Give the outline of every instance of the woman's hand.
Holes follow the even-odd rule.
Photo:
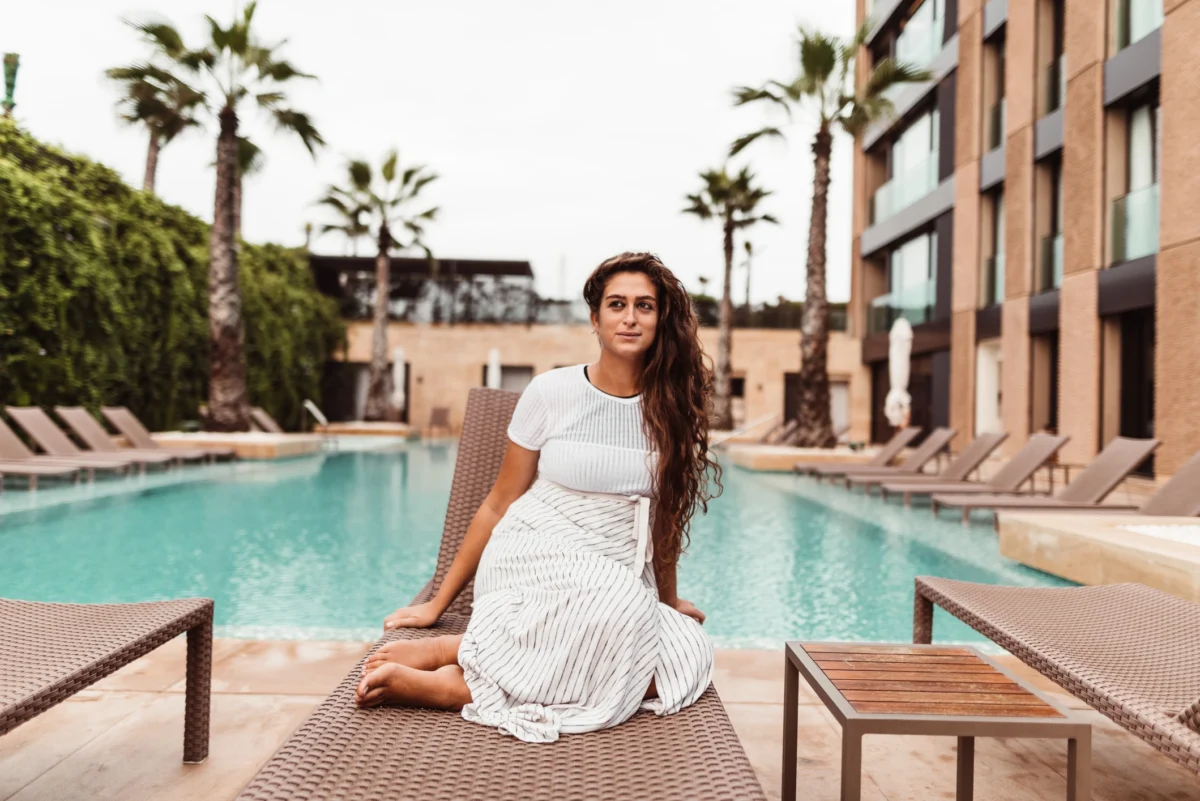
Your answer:
[[[681,598],[677,598],[673,606],[678,612],[694,619],[701,624],[706,620],[705,615],[691,602]]]
[[[439,608],[432,603],[428,602],[399,609],[387,617],[384,622],[384,629],[389,630],[400,628],[426,628],[436,624],[442,612]]]

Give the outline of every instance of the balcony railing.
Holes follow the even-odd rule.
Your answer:
[[[1038,271],[1037,292],[1045,292],[1061,286],[1063,274],[1063,235],[1059,233],[1044,237],[1041,241],[1041,247]]]
[[[1112,234],[1112,264],[1118,264],[1153,254],[1158,251],[1159,212],[1159,184],[1154,184],[1114,200],[1112,206],[1111,230]]]
[[[1122,49],[1140,40],[1153,31],[1161,27],[1163,23],[1163,0],[1120,0],[1116,5],[1117,48]]]
[[[1042,115],[1047,115],[1060,108],[1065,100],[1066,92],[1066,78],[1065,55],[1061,55],[1046,68],[1043,77],[1043,94],[1044,100]]]
[[[868,334],[887,333],[897,318],[904,317],[914,326],[932,320],[936,293],[936,282],[928,281],[921,284],[905,287],[882,296],[877,297],[871,301],[868,323]]]
[[[932,151],[925,160],[902,174],[895,176],[873,193],[871,205],[871,225],[884,220],[932,191],[938,185],[938,175],[939,157],[938,151]]]
[[[982,306],[986,308],[1003,302],[1005,295],[1005,258],[1003,252],[999,252],[986,259],[984,267],[984,276]]]
[[[899,61],[918,68],[926,68],[940,52],[943,46],[944,17],[925,16],[919,9],[905,29],[896,39],[895,48],[895,58]]]
[[[998,103],[989,109],[988,118],[987,152],[993,150],[1001,146],[1004,142],[1006,119],[1006,103],[1005,98],[1001,98]]]

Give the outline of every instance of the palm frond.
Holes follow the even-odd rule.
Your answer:
[[[396,170],[399,158],[398,152],[395,148],[391,148],[385,156],[384,162],[381,168],[381,175],[384,181],[389,185],[395,180],[396,174]]]
[[[369,191],[372,180],[372,167],[365,161],[356,159],[349,162],[347,166],[352,185],[358,192],[365,192]]]
[[[209,38],[213,48],[219,52],[229,49],[229,33],[216,19],[208,15],[204,15],[209,28]]]
[[[751,144],[759,139],[763,137],[771,137],[786,138],[782,131],[777,128],[769,127],[754,132],[738,138],[731,146],[729,156],[735,156]]]
[[[239,173],[243,176],[253,175],[261,171],[265,163],[265,158],[260,147],[258,146],[246,136],[237,136],[237,164]]]
[[[420,192],[423,187],[436,180],[439,178],[439,175],[430,173],[432,174],[423,175],[414,182],[408,194],[409,197],[416,197]]]
[[[288,109],[273,109],[272,113],[275,119],[277,127],[281,130],[293,132],[300,137],[307,150],[314,155],[316,147],[326,144],[307,114]]]
[[[176,28],[164,21],[151,19],[140,21],[126,21],[129,25],[142,34],[143,37],[170,58],[177,58],[186,51],[182,37]]]
[[[817,31],[801,28],[798,41],[800,69],[803,82],[809,90],[806,94],[814,94],[813,87],[824,86],[834,74],[839,64],[840,50],[838,41]]]
[[[255,99],[260,108],[269,109],[273,108],[286,99],[285,93],[277,91],[260,93],[255,95]]]

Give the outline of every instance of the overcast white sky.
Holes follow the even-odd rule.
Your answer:
[[[703,275],[716,287],[723,267],[719,226],[680,214],[685,194],[699,187],[698,171],[720,165],[732,139],[777,118],[768,109],[732,107],[731,87],[795,75],[794,29],[802,23],[847,36],[853,31],[853,3],[843,0],[612,0],[605,2],[447,0],[421,3],[374,0],[261,0],[256,21],[264,38],[289,40],[282,54],[320,79],[288,88],[293,105],[312,114],[328,144],[314,161],[297,141],[273,133],[264,121],[250,116],[243,125],[267,152],[266,169],[245,186],[244,234],[249,240],[302,244],[305,221],[323,221],[315,202],[330,181],[339,180],[348,154],[378,162],[388,146],[399,146],[402,160],[427,163],[442,176],[428,196],[444,210],[427,239],[439,257],[527,259],[531,262],[543,295],[578,296],[585,276],[600,260],[626,249],[657,251],[694,291]],[[146,51],[121,19],[163,14],[181,28],[190,42],[199,44],[205,12],[227,21],[238,2],[230,0],[40,0],[6,3],[0,18],[0,52],[20,52],[16,116],[35,136],[106,163],[140,187],[145,155],[145,134],[120,123],[114,112],[117,90],[102,76],[105,68],[137,60]],[[788,142],[760,141],[732,163],[749,163],[773,195],[765,205],[783,224],[755,228],[752,296],[756,301],[802,297],[811,186],[811,116],[792,126]],[[163,151],[157,186],[163,198],[211,220],[215,127],[206,132],[190,132]],[[831,298],[849,297],[851,143],[842,136],[835,151],[828,247]],[[316,240],[315,252],[343,253],[344,243],[332,236]],[[736,270],[734,300],[743,298],[744,275]]]

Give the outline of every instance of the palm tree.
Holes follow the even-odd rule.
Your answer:
[[[723,290],[718,313],[718,343],[712,418],[712,426],[717,429],[732,429],[732,406],[731,343],[733,322],[732,279],[735,231],[748,227],[758,222],[778,222],[771,215],[755,215],[758,203],[771,192],[754,185],[754,176],[744,166],[735,177],[729,175],[726,168],[702,172],[700,176],[704,185],[699,193],[686,195],[690,205],[683,212],[693,214],[703,220],[718,218],[722,223],[724,254],[724,273]]]
[[[149,139],[144,176],[143,191],[154,193],[157,167],[160,150],[186,129],[201,124],[194,114],[203,106],[204,96],[192,88],[166,68],[155,63],[141,63],[108,69],[105,74],[111,79],[124,84],[124,94],[118,104],[123,120],[132,125],[143,125],[148,129]],[[181,42],[168,40],[168,44],[156,43],[152,61],[168,61],[183,49]]]
[[[735,90],[735,106],[764,100],[785,110],[790,122],[793,109],[812,102],[817,107],[819,124],[811,146],[814,157],[814,175],[807,256],[806,291],[801,322],[801,350],[798,446],[833,447],[836,443],[832,428],[827,367],[828,307],[826,292],[826,229],[833,135],[838,128],[857,138],[869,124],[893,112],[888,91],[900,83],[929,80],[929,73],[889,58],[878,62],[860,87],[854,85],[855,57],[863,48],[870,29],[870,20],[860,27],[853,38],[847,41],[802,28],[799,33],[799,74],[790,82],[770,81],[762,88],[741,87]],[[785,136],[778,127],[767,127],[737,139],[731,149],[732,156],[760,138]]]
[[[265,157],[261,149],[246,136],[239,136],[237,143],[237,169],[233,195],[233,228],[235,238],[241,238],[242,220],[243,180],[247,177],[260,173],[265,165]]]
[[[147,40],[159,47],[190,73],[194,84],[204,94],[209,111],[215,111],[219,124],[216,155],[217,173],[213,224],[210,234],[209,299],[210,374],[209,379],[208,426],[217,430],[245,430],[248,426],[248,406],[245,381],[244,336],[235,229],[235,195],[238,182],[239,110],[251,104],[270,115],[278,129],[295,134],[312,154],[323,140],[308,116],[287,106],[284,85],[297,78],[312,78],[275,54],[281,45],[267,45],[258,36],[252,24],[257,2],[249,2],[228,27],[206,15],[210,35],[204,46],[194,51],[183,46],[179,33],[166,22],[145,22],[134,25]]]
[[[348,183],[343,186],[330,186],[320,203],[334,209],[340,219],[337,223],[324,226],[323,231],[339,230],[353,239],[372,229],[377,231],[376,280],[373,338],[366,407],[364,415],[365,420],[385,420],[391,411],[387,382],[388,357],[387,346],[387,324],[391,282],[391,252],[416,248],[423,251],[434,269],[432,252],[423,242],[424,224],[436,218],[438,207],[431,207],[419,212],[409,211],[423,188],[439,177],[420,164],[399,170],[399,153],[394,149],[387,153],[379,171],[380,181],[376,182],[372,167],[363,160],[351,160],[347,166]],[[396,230],[406,231],[404,238],[396,238]]]

